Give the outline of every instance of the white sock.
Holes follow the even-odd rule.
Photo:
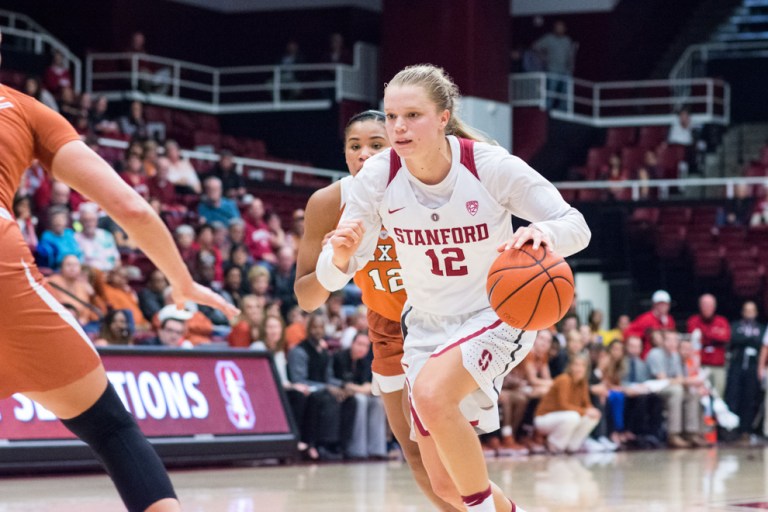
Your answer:
[[[501,429],[501,433],[502,437],[512,437],[513,435],[513,428],[510,426],[503,426]]]
[[[462,499],[466,507],[468,512],[496,512],[491,486],[490,486],[484,491],[468,496],[462,496]]]

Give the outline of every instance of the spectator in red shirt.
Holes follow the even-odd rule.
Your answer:
[[[150,197],[159,199],[163,205],[163,210],[177,210],[181,212],[186,212],[187,208],[178,203],[174,185],[168,178],[170,166],[170,160],[166,157],[162,156],[157,159],[156,175],[149,179],[148,184]]]
[[[725,382],[725,359],[726,347],[731,339],[731,331],[729,322],[725,317],[716,314],[717,302],[715,297],[710,294],[704,294],[699,299],[699,314],[691,316],[687,322],[687,331],[692,334],[693,340],[698,336],[692,333],[698,330],[700,334],[701,352],[701,364],[703,368],[708,368],[712,377],[712,381],[720,396],[724,396]]]
[[[49,90],[54,96],[58,96],[60,90],[64,87],[72,87],[72,82],[70,72],[65,62],[63,54],[59,50],[54,50],[52,62],[45,72],[43,81],[45,88]]]
[[[258,198],[254,198],[249,207],[244,219],[246,223],[245,242],[255,260],[264,261],[272,265],[277,264],[277,259],[274,253],[272,242],[274,236],[265,220],[265,210],[262,200]]]
[[[642,358],[644,359],[647,354],[653,347],[651,341],[651,333],[656,330],[675,330],[675,321],[669,313],[671,300],[669,293],[663,290],[657,290],[652,297],[652,306],[651,310],[638,316],[629,326],[624,332],[624,338],[631,336],[637,336],[642,338],[643,342],[643,347]]]
[[[148,180],[145,174],[142,161],[139,155],[131,153],[127,157],[125,166],[123,172],[120,173],[120,177],[142,197],[146,200],[149,199],[150,191],[148,184]]]

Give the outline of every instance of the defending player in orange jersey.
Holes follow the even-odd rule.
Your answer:
[[[176,305],[189,300],[221,309],[231,317],[238,311],[211,290],[194,283],[174,244],[172,237],[148,203],[137,194],[95,153],[86,146],[64,118],[32,98],[0,84],[0,290],[0,400],[20,392],[53,412],[69,429],[93,449],[108,471],[129,511],[175,512],[180,509],[171,483],[160,460],[108,381],[99,357],[75,318],[53,296],[45,285],[11,212],[13,197],[25,169],[37,158],[50,174],[100,204],[125,230],[136,243],[170,280]]]
[[[422,462],[417,444],[410,439],[409,415],[403,392],[405,377],[401,362],[403,354],[403,340],[399,318],[406,299],[393,239],[382,229],[372,261],[355,275],[354,280],[362,291],[362,299],[368,309],[369,334],[374,355],[372,367],[374,375],[374,390],[381,394],[391,428],[401,447],[419,485],[432,502],[442,510],[456,510],[434,494]],[[319,284],[314,271],[324,237],[336,227],[346,202],[349,186],[368,158],[388,148],[389,144],[384,127],[384,116],[381,112],[370,110],[354,115],[349,121],[345,130],[345,159],[351,175],[314,193],[307,204],[305,215],[305,233],[299,246],[295,290],[300,306],[307,311],[314,311],[328,299],[330,293]]]

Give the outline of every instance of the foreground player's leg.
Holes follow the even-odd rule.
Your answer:
[[[417,440],[423,463],[431,485],[435,492],[440,498],[454,507],[450,510],[466,510],[462,497],[442,461],[433,440],[431,436],[424,436],[417,432]]]
[[[431,435],[441,459],[457,488],[468,510],[474,512],[513,511],[513,505],[496,486],[491,485],[480,443],[474,429],[463,415],[459,407],[460,402],[468,395],[478,389],[478,384],[464,367],[460,347],[456,347],[437,357],[430,358],[421,370],[413,387],[412,393],[415,410]]]
[[[403,452],[405,458],[410,467],[416,481],[418,485],[427,498],[442,512],[453,512],[458,510],[444,501],[434,492],[417,443],[410,439],[410,415],[406,393],[401,390],[390,393],[382,393],[381,397],[384,404],[389,425]]]
[[[79,380],[61,388],[44,392],[24,393],[27,397],[41,404],[61,419],[64,425],[92,448],[106,468],[129,512],[174,512],[180,510],[171,482],[157,454],[141,432],[132,416],[128,413],[113,387],[109,385],[103,367],[99,367]]]

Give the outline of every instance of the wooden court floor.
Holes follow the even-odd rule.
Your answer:
[[[603,512],[747,512],[768,509],[768,474],[765,468],[768,448],[724,448],[707,450],[656,451],[550,457],[538,456],[520,459],[496,459],[489,462],[492,478],[529,512],[599,511]],[[221,468],[172,471],[172,477],[186,511],[195,512],[385,512],[411,512],[432,510],[427,501],[421,497],[406,467],[398,462]],[[0,479],[0,512],[102,512],[123,510],[107,477],[97,474]]]

